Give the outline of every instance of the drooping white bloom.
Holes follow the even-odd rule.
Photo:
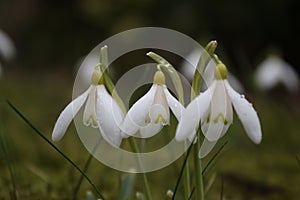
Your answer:
[[[119,127],[124,118],[123,112],[122,111],[115,100],[111,96],[107,91],[103,83],[103,78],[100,69],[96,69],[92,76],[92,83],[90,87],[82,94],[76,98],[70,103],[67,106],[61,113],[57,120],[52,133],[52,141],[59,141],[64,135],[69,125],[74,117],[78,112],[85,102],[86,103],[83,115],[83,124],[95,128],[99,128],[103,138],[114,145],[119,146],[122,139],[122,135]]]
[[[15,55],[16,53],[16,49],[14,44],[12,40],[5,32],[0,29],[0,55],[4,57],[4,59],[8,60],[12,59]]]
[[[217,140],[225,134],[233,120],[233,113],[232,106],[233,106],[244,127],[247,134],[253,142],[257,144],[260,143],[262,138],[260,122],[256,112],[253,107],[252,104],[247,101],[244,96],[233,90],[227,80],[227,70],[224,64],[220,63],[216,66],[214,77],[214,81],[206,91],[202,93],[191,102],[183,113],[182,117],[177,127],[176,134],[176,140],[181,141],[187,138],[191,140],[194,138],[200,122],[202,131],[205,136],[205,140],[200,150],[200,157],[204,157],[211,149],[215,144]],[[201,149],[203,150],[201,155]]]
[[[194,77],[195,70],[203,50],[196,50],[192,51],[188,56],[186,60],[188,61],[184,61],[181,66],[181,70],[183,74],[188,80],[192,80]],[[213,82],[213,76],[215,69],[215,62],[212,60],[210,60],[203,74],[203,84],[201,89],[204,90],[208,88]],[[234,89],[235,90],[239,92],[244,92],[244,88],[240,82],[234,75],[229,72],[228,73],[227,75],[228,81]]]
[[[0,29],[0,58],[2,58],[7,61],[9,61],[14,57],[16,53],[16,49],[14,43],[7,33]],[[2,66],[0,62],[0,77],[2,74]]]
[[[274,55],[271,55],[261,63],[258,67],[254,77],[257,85],[260,89],[265,90],[269,90],[281,83],[282,84],[291,92],[294,93],[298,91],[299,87],[299,78],[296,71],[293,68],[293,67],[279,57]]]
[[[170,118],[170,113],[169,109],[170,107],[175,116],[178,120],[181,118],[181,114],[184,108],[170,93],[167,88],[165,84],[165,77],[162,71],[160,69],[155,73],[153,84],[149,91],[134,104],[129,110],[127,114],[121,127],[122,131],[128,135],[134,135],[139,130],[142,138],[146,138],[151,137],[160,131],[162,127],[169,124]]]

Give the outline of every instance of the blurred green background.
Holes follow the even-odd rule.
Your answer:
[[[269,48],[274,46],[281,50],[283,58],[299,71],[298,48],[300,41],[300,2],[295,0],[195,1],[163,0],[159,1],[145,0],[103,0],[79,0],[75,1],[61,0],[0,0],[0,28],[10,35],[16,46],[17,53],[13,61],[2,60],[3,74],[0,81],[0,90],[1,110],[0,114],[2,139],[7,153],[0,152],[0,199],[13,199],[14,181],[18,199],[71,199],[74,188],[80,175],[58,154],[40,138],[33,133],[7,105],[6,100],[11,100],[49,139],[58,114],[71,99],[72,89],[75,73],[74,67],[79,58],[85,55],[98,44],[108,37],[125,30],[140,27],[150,26],[170,28],[186,34],[204,45],[212,39],[216,39],[219,45],[216,51],[246,88],[246,96],[254,105],[260,115],[263,131],[263,142],[259,145],[254,145],[247,137],[237,117],[228,133],[217,145],[222,145],[225,141],[229,142],[206,176],[206,182],[216,173],[216,179],[207,194],[208,199],[219,199],[222,179],[224,183],[224,194],[227,199],[299,199],[300,191],[300,165],[297,161],[300,155],[300,121],[299,93],[291,95],[281,88],[267,93],[258,92],[253,85],[252,74],[257,65],[265,56]],[[121,173],[111,169],[94,160],[88,173],[108,199],[117,199]],[[148,174],[155,199],[163,199],[165,192],[169,189],[173,189],[182,163],[182,158],[170,166]],[[56,144],[82,168],[89,154],[82,145],[72,124],[63,140]],[[79,192],[79,199],[83,199],[87,190],[93,190],[85,180]],[[136,190],[142,191],[141,175],[137,175]],[[124,60],[128,65],[137,62],[130,59]],[[9,166],[13,167],[13,173],[10,173]],[[181,196],[183,189],[181,184],[180,188]]]

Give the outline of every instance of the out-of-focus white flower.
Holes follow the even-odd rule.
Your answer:
[[[183,74],[187,79],[191,81],[194,78],[195,68],[197,65],[201,55],[201,51],[194,50],[196,51],[194,51],[188,55],[187,59],[182,63],[181,68],[180,68]],[[215,69],[215,63],[212,59],[208,64],[204,72],[203,77],[203,82],[202,89],[204,90],[212,84],[213,80],[213,76]],[[244,88],[238,79],[233,75],[232,75],[229,71],[227,75],[228,81],[235,90],[239,92],[244,92]]]
[[[279,57],[274,55],[272,55],[267,58],[258,66],[254,76],[255,80],[256,83],[259,88],[263,90],[269,90],[281,83],[282,84],[287,88],[290,92],[295,93],[298,91],[299,87],[299,78],[296,71],[293,68],[293,67]]]
[[[233,106],[246,131],[247,134],[253,142],[257,144],[260,143],[262,138],[260,122],[256,112],[251,104],[245,99],[244,95],[241,95],[234,90],[227,81],[227,70],[225,65],[221,63],[218,63],[215,70],[213,83],[209,87],[204,93],[202,93],[191,102],[183,113],[182,117],[177,127],[176,134],[176,140],[181,141],[187,138],[191,140],[195,137],[196,132],[198,128],[199,121],[201,121],[201,128],[206,140],[200,151],[200,157],[204,157],[211,149],[218,139],[224,135],[233,121],[233,113],[232,106]]]
[[[184,108],[170,93],[167,88],[165,84],[165,77],[162,71],[158,67],[158,70],[154,76],[153,84],[149,91],[134,104],[130,109],[127,114],[121,127],[123,132],[128,135],[134,135],[139,130],[142,138],[147,138],[152,136],[159,132],[163,126],[168,125],[170,120],[170,115],[169,109],[170,107],[178,121]]]
[[[10,60],[14,57],[16,53],[16,49],[14,44],[12,40],[4,31],[0,29],[0,53],[1,55],[4,59],[9,61]]]
[[[1,56],[4,60],[9,61],[14,57],[16,53],[16,49],[14,44],[12,40],[4,31],[0,29],[0,58]],[[0,77],[2,74],[2,65],[0,62]]]
[[[99,128],[103,138],[114,145],[119,146],[121,142],[123,136],[119,128],[119,126],[122,122],[124,118],[123,112],[115,100],[111,96],[107,91],[103,83],[103,77],[100,68],[96,68],[92,75],[92,83],[90,87],[82,94],[76,98],[70,103],[67,106],[61,113],[56,122],[52,134],[52,141],[59,141],[64,135],[69,125],[74,117],[78,112],[85,102],[86,103],[83,115],[83,124],[95,128]]]

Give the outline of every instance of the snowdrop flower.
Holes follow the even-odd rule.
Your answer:
[[[254,77],[257,85],[260,89],[265,90],[269,90],[271,89],[280,83],[284,85],[289,91],[293,93],[297,92],[297,91],[299,87],[299,78],[296,72],[293,68],[293,67],[279,57],[274,55],[271,55],[261,63],[258,67]]]
[[[0,29],[0,58],[1,56],[4,60],[9,61],[14,57],[15,57],[16,51],[15,45],[14,44],[12,40],[9,36],[9,35],[4,32],[4,31]],[[0,62],[0,77],[2,74],[2,65]]]
[[[0,29],[0,54],[4,59],[8,60],[12,59],[15,55],[16,53],[16,49],[14,44],[12,40],[5,32]]]
[[[259,118],[251,103],[246,100],[244,96],[236,92],[230,85],[227,80],[227,70],[225,65],[219,61],[215,69],[213,82],[206,91],[202,93],[191,102],[183,113],[182,117],[177,127],[176,134],[176,140],[181,141],[187,138],[191,140],[194,138],[200,121],[201,121],[201,128],[206,139],[214,145],[217,140],[225,134],[233,120],[233,113],[232,106],[233,106],[246,131],[246,132],[252,141],[257,144],[261,142],[262,136]]]
[[[154,76],[153,84],[149,91],[134,104],[130,109],[127,114],[121,127],[123,132],[128,135],[134,135],[139,130],[142,138],[146,138],[151,137],[160,131],[162,127],[169,124],[170,118],[170,113],[169,109],[170,107],[178,121],[180,119],[182,111],[184,109],[180,102],[177,101],[170,93],[167,88],[165,84],[165,76],[158,65],[158,69]]]
[[[124,118],[122,111],[115,100],[111,96],[107,91],[104,85],[103,77],[99,67],[96,68],[92,75],[92,83],[90,87],[82,94],[71,102],[67,106],[62,112],[58,118],[53,130],[52,137],[52,141],[59,141],[64,135],[69,125],[74,117],[78,112],[85,102],[86,103],[83,115],[83,124],[95,128],[99,128],[100,131],[104,139],[116,146],[119,146],[121,142],[123,136],[120,131],[119,126]]]

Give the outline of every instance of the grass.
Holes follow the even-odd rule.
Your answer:
[[[75,188],[80,176],[78,172],[38,136],[4,103],[9,100],[22,111],[35,126],[50,139],[53,126],[59,113],[71,99],[72,83],[72,78],[70,74],[60,71],[35,74],[36,75],[10,73],[0,82],[1,104],[1,113],[0,118],[5,139],[3,141],[7,147],[7,154],[10,158],[6,160],[2,150],[0,154],[0,199],[13,199],[14,190],[18,199],[71,199]],[[221,187],[223,199],[274,199],[298,199],[300,192],[300,168],[295,156],[300,154],[299,125],[300,115],[299,104],[292,98],[285,98],[283,106],[282,99],[269,99],[265,97],[250,95],[245,95],[250,97],[260,116],[263,130],[263,143],[255,146],[247,137],[236,116],[232,126],[226,136],[219,141],[215,152],[227,141],[229,142],[207,170],[205,176],[205,184],[216,172],[216,177],[207,195],[207,199],[220,199]],[[105,166],[93,158],[90,167],[86,174],[92,179],[107,199],[118,199],[117,190],[121,188],[120,182],[122,173]],[[174,188],[184,159],[180,158],[179,160],[167,167],[158,171],[147,173],[154,199],[163,199],[167,190]],[[71,125],[62,141],[55,144],[66,154],[82,169],[89,155],[78,138],[74,125]],[[82,184],[78,192],[78,199],[84,199],[88,190],[94,191],[87,181],[83,180]],[[142,176],[138,174],[136,178],[135,191],[143,191]],[[178,200],[182,197],[183,186],[181,182],[178,187]],[[203,160],[204,165],[208,163],[214,152]],[[13,176],[11,176],[10,164],[13,168]]]

